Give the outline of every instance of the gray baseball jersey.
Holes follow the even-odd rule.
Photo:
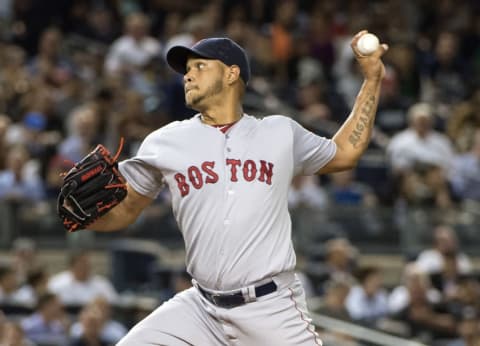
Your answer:
[[[120,170],[132,187],[139,193],[154,198],[165,181],[171,191],[173,212],[185,239],[187,269],[194,279],[195,286],[178,294],[136,325],[117,346],[161,345],[178,346],[192,345],[233,346],[254,345],[301,346],[322,345],[308,315],[303,287],[294,274],[295,256],[291,240],[291,222],[287,207],[287,195],[292,177],[298,174],[313,174],[334,157],[336,150],[334,142],[311,133],[289,118],[282,116],[271,116],[261,119],[245,115],[226,132],[202,122],[199,114],[188,120],[172,123],[150,134],[144,141],[134,158],[121,162]],[[230,309],[211,302],[201,291],[224,295],[241,291],[246,303]],[[257,288],[271,284],[273,280],[277,290],[269,294],[257,296]]]
[[[141,194],[155,199],[165,181],[171,191],[173,212],[185,241],[187,270],[201,286],[214,290],[233,290],[282,272],[294,270],[296,261],[291,239],[291,223],[287,205],[287,195],[292,177],[299,174],[310,175],[316,172],[332,159],[337,149],[333,141],[313,134],[286,116],[270,116],[260,119],[246,114],[225,133],[214,127],[203,123],[199,115],[181,122],[174,122],[151,133],[143,142],[136,156],[120,163],[120,170],[130,185]]]

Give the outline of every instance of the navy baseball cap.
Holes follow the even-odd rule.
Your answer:
[[[228,66],[237,65],[240,69],[240,75],[245,84],[247,84],[250,78],[250,67],[247,55],[243,48],[232,40],[228,38],[207,38],[198,42],[190,48],[183,46],[174,46],[167,52],[166,59],[170,67],[181,74],[186,74],[186,65],[189,56],[195,56],[201,58],[212,59],[219,60]]]

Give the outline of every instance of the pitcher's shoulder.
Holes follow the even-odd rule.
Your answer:
[[[279,115],[275,114],[277,115],[269,115],[262,117],[257,118],[260,124],[264,126],[271,126],[275,127],[280,126],[291,126],[292,122],[296,121],[290,117],[283,115]]]
[[[152,132],[153,133],[151,134],[156,133],[160,135],[174,133],[180,131],[181,131],[192,128],[198,125],[198,120],[196,116],[191,118],[179,121],[175,121],[171,122]]]
[[[174,121],[163,126],[153,131],[147,135],[144,139],[143,143],[156,143],[173,140],[173,139],[178,137],[179,133],[186,131],[194,127],[192,125],[191,119],[180,121]]]

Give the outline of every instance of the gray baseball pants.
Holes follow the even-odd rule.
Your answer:
[[[180,293],[168,301],[164,303],[138,324],[119,342],[117,346],[185,346],[189,345],[204,346],[317,346],[322,344],[315,331],[307,311],[305,297],[302,285],[294,273],[284,273],[272,278],[277,285],[277,291],[258,298],[252,297],[254,301],[232,308],[224,308],[213,305],[203,296],[195,286]]]

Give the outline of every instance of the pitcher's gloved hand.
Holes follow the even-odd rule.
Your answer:
[[[63,184],[57,200],[57,212],[66,230],[70,232],[85,228],[120,203],[127,196],[127,190],[125,180],[118,171],[118,159],[123,143],[122,139],[117,153],[114,157],[103,145],[99,145],[89,154],[79,162],[77,163],[65,174]]]

